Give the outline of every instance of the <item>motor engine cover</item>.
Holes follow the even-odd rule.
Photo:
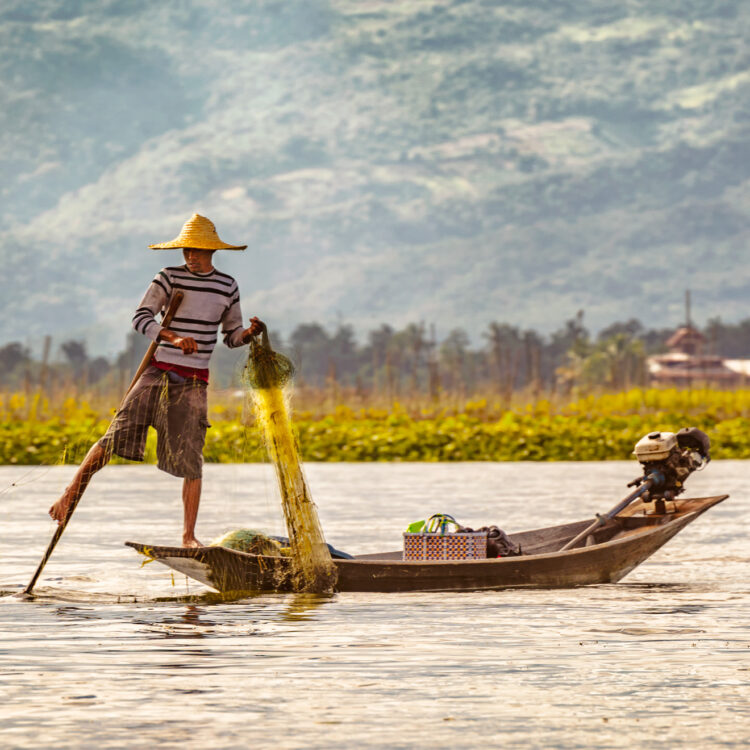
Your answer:
[[[680,448],[689,450],[698,454],[707,463],[710,459],[710,440],[707,434],[698,428],[692,427],[689,428],[685,427],[680,429],[676,435],[677,442]]]
[[[648,463],[656,461],[662,461],[668,458],[673,451],[677,449],[677,436],[671,432],[652,432],[639,440],[634,449],[634,453],[639,462],[644,463]]]

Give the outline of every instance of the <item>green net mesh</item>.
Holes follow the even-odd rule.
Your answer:
[[[283,387],[289,383],[295,368],[287,358],[273,351],[265,330],[261,336],[257,336],[251,344],[244,380],[249,387],[255,412],[269,457],[275,467],[295,570],[296,589],[321,593],[333,591],[336,571],[320,525],[316,507],[310,495],[300,462],[297,443],[291,421],[287,395]]]
[[[251,340],[248,360],[243,373],[243,379],[250,388],[255,389],[282,388],[291,381],[294,375],[294,365],[287,357],[274,351],[271,347],[267,332],[263,331],[261,335],[255,337]]]
[[[282,556],[282,545],[277,541],[268,537],[264,533],[251,529],[235,529],[210,542],[210,546],[219,546],[256,555],[273,556]]]

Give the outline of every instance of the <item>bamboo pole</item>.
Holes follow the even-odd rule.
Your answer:
[[[85,484],[83,488],[71,503],[62,522],[58,525],[45,553],[29,583],[22,593],[30,596],[41,573],[55,548],[76,508],[85,490]],[[135,375],[121,401],[117,411],[122,408],[123,402],[147,367],[158,345],[155,340],[149,347]],[[170,325],[184,296],[183,291],[177,291],[172,298],[162,321],[162,325],[165,329]]]

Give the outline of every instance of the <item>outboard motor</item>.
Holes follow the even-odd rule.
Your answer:
[[[574,547],[597,528],[616,516],[639,497],[645,502],[654,502],[653,511],[656,515],[666,513],[665,501],[671,501],[684,490],[684,482],[690,474],[705,467],[710,460],[710,440],[704,432],[696,428],[682,428],[676,434],[671,432],[652,432],[639,440],[633,452],[643,467],[643,475],[632,481],[627,486],[637,488],[604,516],[597,514],[597,520],[575,536],[562,547],[560,551],[565,551]]]
[[[676,433],[668,432],[652,432],[642,438],[635,446],[634,453],[643,468],[643,475],[627,485],[638,486],[649,480],[650,487],[641,496],[643,501],[655,501],[655,511],[663,513],[665,509],[664,501],[671,501],[684,490],[684,482],[690,474],[705,467],[710,460],[710,439],[702,430],[694,428],[683,428]]]

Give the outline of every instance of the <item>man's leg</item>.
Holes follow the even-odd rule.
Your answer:
[[[126,396],[103,438],[90,449],[75,475],[73,480],[56,503],[49,510],[50,516],[59,523],[62,523],[74,502],[81,497],[93,475],[107,464],[114,453],[130,460],[142,461],[144,452],[148,427],[151,422],[151,417],[161,386],[160,373],[154,368],[148,368]]]
[[[185,478],[183,482],[183,490],[182,495],[183,499],[184,511],[183,547],[199,547],[204,546],[195,538],[195,526],[199,507],[202,484],[202,478],[191,479]]]
[[[110,461],[111,452],[97,443],[90,449],[76,473],[71,483],[65,490],[60,498],[49,510],[49,515],[59,523],[63,522],[71,506],[84,492],[92,476]]]

